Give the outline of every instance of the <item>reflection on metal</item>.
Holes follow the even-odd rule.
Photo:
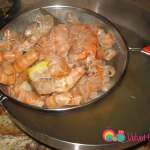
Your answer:
[[[7,97],[2,94],[0,94],[0,103],[1,105],[3,101],[9,99]]]
[[[136,48],[128,47],[129,51],[134,52],[140,52],[142,48]]]

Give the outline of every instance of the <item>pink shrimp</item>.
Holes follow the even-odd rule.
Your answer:
[[[7,63],[4,63],[0,65],[0,73],[1,71],[0,78],[0,83],[8,85],[14,84],[16,80],[16,72],[14,68],[11,64]]]
[[[21,72],[25,71],[25,70],[39,59],[39,54],[36,50],[32,50],[28,52],[21,56],[17,58],[13,65],[16,71],[17,72]]]
[[[10,41],[0,41],[0,50],[2,51],[6,50],[10,50],[12,46]]]
[[[100,80],[99,76],[95,75],[96,76],[86,76],[82,77],[80,81],[79,82],[76,87],[79,91],[81,94],[83,98],[83,102],[85,102],[91,99],[92,98],[96,98],[91,96],[93,96],[93,93],[96,93],[101,90],[102,85],[102,81]]]
[[[59,107],[68,106],[78,105],[80,104],[82,99],[81,95],[75,95],[70,92],[65,92],[67,93],[53,94],[53,95],[48,97],[45,102],[47,107],[50,108],[55,108]]]
[[[115,70],[112,66],[104,65],[103,62],[96,60],[91,64],[90,64],[87,72],[88,74],[83,76],[77,84],[76,86],[77,90],[79,90],[83,98],[84,103],[85,102],[92,99],[97,97],[98,96],[98,92],[103,91],[107,91],[111,86],[110,82],[110,78],[114,76],[115,74]]]
[[[6,29],[4,32],[4,34],[1,41],[0,42],[0,50],[3,51],[11,50],[13,46],[17,41],[18,43],[19,38],[20,38],[18,33],[13,31],[9,29]]]
[[[19,77],[19,78],[16,84],[11,87],[9,87],[9,91],[8,89],[10,95],[13,97],[17,98],[18,100],[27,104],[34,105],[42,107],[44,104],[43,100],[41,100],[39,95],[35,92],[33,90],[31,86],[28,81],[24,80],[21,80],[23,79]]]
[[[13,62],[19,57],[22,55],[22,52],[15,50],[10,50],[8,51],[1,51],[0,54],[0,62],[6,61],[9,62]]]
[[[52,30],[50,34],[50,42],[51,48],[50,46],[51,51],[52,51],[56,54],[60,56],[64,56],[63,57],[67,56],[69,50],[71,46],[70,38],[69,33],[69,31],[66,25],[64,24],[60,24],[56,26],[52,29]]]
[[[33,82],[33,85],[38,93],[41,94],[50,94],[54,92],[66,92],[70,90],[74,85],[75,87],[75,85],[82,76],[84,75],[85,71],[82,67],[77,67],[79,68],[75,68],[71,70],[70,74],[61,78],[55,79],[54,78],[48,79],[40,79],[36,81]]]
[[[69,74],[70,73],[70,69],[67,62],[64,57],[56,56],[57,55],[53,55],[48,57],[49,62],[48,69],[43,73],[42,74],[43,78],[45,75],[45,77],[60,78]]]
[[[50,33],[51,34],[48,34],[40,38],[37,44],[40,54],[40,59],[44,59],[42,58],[49,56],[53,54],[54,56],[54,54],[62,57],[66,57],[70,49],[71,45],[69,34],[69,31],[66,25],[64,24],[60,24],[58,25],[53,27]]]
[[[69,23],[80,23],[79,19],[76,14],[72,11],[69,11],[66,15],[66,21]]]
[[[49,32],[52,27],[54,23],[53,18],[49,15],[39,15],[41,16],[37,16],[36,15],[35,20],[32,24],[27,27],[24,33],[24,34],[26,37],[24,41],[18,45],[17,49],[21,51],[27,51],[35,45],[40,38]]]
[[[109,33],[106,33],[102,30],[101,29],[98,33],[98,38],[99,44],[103,47],[107,49],[112,48],[113,44],[114,46],[115,40],[115,39],[112,33],[108,32]]]
[[[5,61],[9,62],[13,62],[15,59],[21,55],[22,55],[22,52],[20,51],[18,51],[17,47],[22,39],[22,38],[21,34],[15,32],[11,30],[8,29],[4,31],[4,34],[3,39],[0,43],[0,62]]]
[[[108,91],[111,86],[111,84],[110,79],[114,76],[116,72],[113,66],[109,65],[107,65],[99,61],[94,61],[92,65],[91,66],[94,70],[95,68],[93,75],[94,76],[95,76],[99,78],[99,81],[101,81],[101,88],[100,86],[99,91]]]
[[[72,42],[73,44],[71,49],[70,52],[71,59],[78,60],[82,60],[86,58],[87,58],[88,55],[93,55],[95,58],[98,44],[97,35],[92,31],[90,26],[85,24],[71,24],[69,25],[71,37],[72,38]]]
[[[0,42],[0,50],[3,51],[9,51],[13,50],[14,51],[18,50],[17,48],[20,43],[21,42],[25,39],[24,38],[22,34],[14,31],[11,29],[6,29],[4,32],[4,36],[3,36],[1,41]]]
[[[51,46],[52,46],[50,42],[49,35],[50,34],[45,34],[47,35],[42,36],[38,41],[36,45],[34,46],[37,50],[39,53],[39,60],[41,60],[49,56],[53,55],[53,51],[51,50]]]
[[[108,61],[112,60],[117,54],[117,51],[114,49],[108,49],[104,51],[104,59]]]

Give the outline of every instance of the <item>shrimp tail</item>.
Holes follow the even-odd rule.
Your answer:
[[[16,71],[17,72],[21,72],[25,71],[28,67],[35,63],[39,58],[39,54],[36,50],[32,50],[28,52],[16,59],[16,60],[13,65],[14,65],[14,67]]]

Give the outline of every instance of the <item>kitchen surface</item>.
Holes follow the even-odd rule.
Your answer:
[[[11,120],[9,116],[5,110],[5,109],[0,106],[0,150],[56,150],[56,149],[45,146],[42,144],[36,141],[27,135],[14,124]],[[143,143],[139,145],[129,149],[130,150],[148,150],[150,149],[150,145],[145,143]]]
[[[123,128],[124,130],[128,129],[129,132],[136,131],[139,133],[149,132],[150,120],[149,121],[150,115],[149,109],[150,101],[150,92],[149,94],[150,84],[149,75],[150,65],[149,56],[142,54],[138,51],[132,51],[132,49],[129,53],[129,62],[128,67],[122,82],[118,86],[118,92],[111,93],[110,96],[113,100],[104,100],[99,106],[101,116],[99,117],[103,120],[106,120],[106,122],[101,124],[104,128],[105,124],[113,125],[109,127],[116,127]],[[17,14],[39,7],[56,4],[66,4],[90,9],[104,16],[114,23],[124,37],[127,44],[129,48],[142,48],[146,45],[150,44],[150,1],[148,0],[96,0],[78,0],[27,0],[29,1],[22,0],[20,10]],[[13,115],[14,118],[10,117],[1,106],[0,108],[0,150],[14,149],[17,150],[51,150],[51,148],[48,148],[37,142],[28,136],[19,129],[12,122],[9,118],[13,119],[18,115]],[[134,147],[129,149],[145,150],[149,150],[150,148],[149,144],[145,143],[137,146],[134,146],[137,144],[132,144],[127,147]],[[98,114],[98,111],[93,110],[92,113]],[[104,118],[103,116],[103,112],[108,112]],[[121,101],[122,97],[123,97],[124,102]],[[111,103],[111,107],[107,106]],[[7,111],[11,113],[11,109]],[[124,83],[125,86],[120,86]],[[9,105],[6,101],[6,106]],[[123,92],[126,90],[127,94]],[[86,139],[90,140],[90,137]],[[121,148],[115,148],[119,150]],[[117,95],[119,95],[117,100]],[[118,113],[121,112],[121,115]],[[18,112],[16,107],[14,106]],[[119,121],[122,120],[122,122]],[[38,137],[39,136],[35,134]]]

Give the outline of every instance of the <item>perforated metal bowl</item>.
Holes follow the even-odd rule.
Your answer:
[[[3,85],[2,84],[0,88],[1,90],[1,99],[4,100],[11,100],[11,102],[19,103],[20,105],[34,109],[38,109],[48,111],[57,111],[68,110],[82,107],[90,104],[102,99],[102,97],[103,97],[109,93],[113,87],[115,87],[118,82],[121,78],[126,68],[128,57],[128,51],[123,39],[120,34],[117,30],[112,23],[102,16],[91,11],[86,9],[73,7],[71,6],[53,5],[55,6],[49,6],[45,7],[50,13],[63,22],[65,22],[66,13],[70,12],[68,11],[72,11],[77,15],[81,22],[85,23],[94,24],[99,24],[107,31],[111,32],[114,36],[116,39],[115,49],[117,50],[117,56],[114,60],[110,62],[115,67],[116,71],[116,75],[112,78],[111,82],[111,86],[107,92],[101,92],[98,97],[86,103],[80,105],[74,106],[70,106],[59,108],[54,109],[50,109],[42,108],[25,104],[9,96],[5,91],[5,89]],[[26,12],[18,17],[5,27],[1,32],[2,33],[5,28],[10,28],[14,29],[19,32],[24,30],[27,25],[31,23],[35,15],[39,14],[41,13],[39,9],[34,9],[34,10]]]

